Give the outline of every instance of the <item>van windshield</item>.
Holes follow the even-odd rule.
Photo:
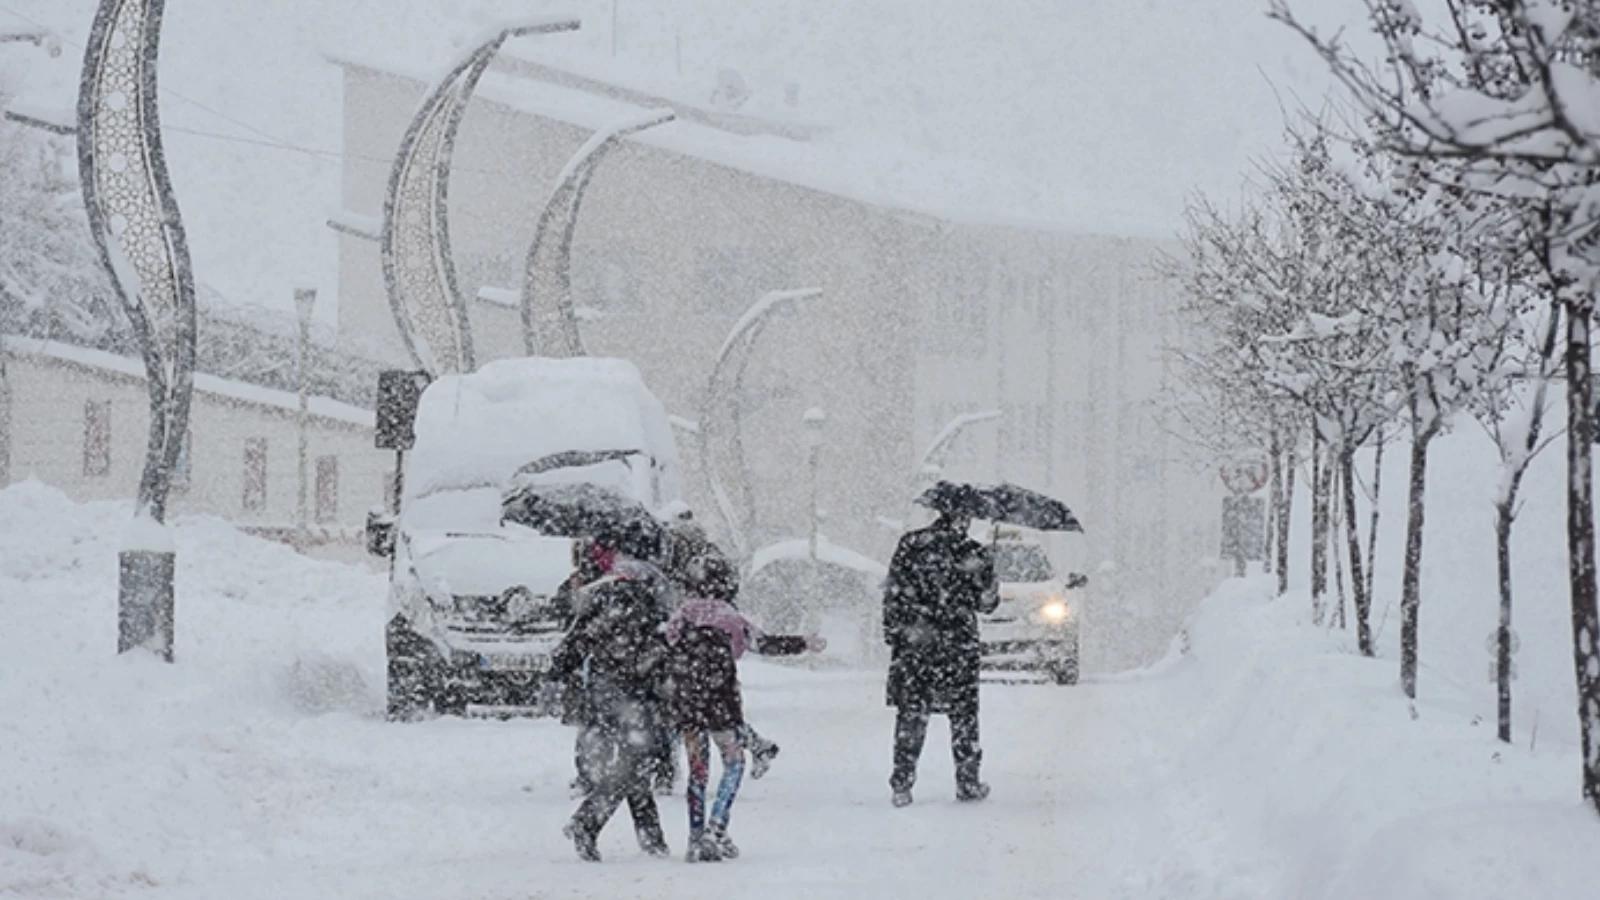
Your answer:
[[[1015,543],[997,543],[995,547],[995,568],[997,580],[1006,583],[1028,583],[1048,581],[1055,575],[1049,560],[1042,547],[1033,544]]]

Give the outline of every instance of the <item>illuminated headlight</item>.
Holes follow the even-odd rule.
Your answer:
[[[1048,624],[1063,624],[1072,618],[1072,610],[1065,601],[1058,599],[1052,599],[1040,606],[1038,611],[1039,619]]]

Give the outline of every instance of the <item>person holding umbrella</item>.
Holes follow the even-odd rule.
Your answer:
[[[594,736],[589,751],[595,755],[585,767],[592,780],[585,798],[563,831],[585,861],[599,862],[597,836],[622,802],[627,801],[640,845],[649,855],[669,855],[649,779],[663,728],[667,649],[662,630],[667,618],[658,598],[661,575],[653,566],[620,553],[623,543],[615,534],[600,533],[591,544],[591,559],[602,576],[582,589],[581,611],[553,655],[548,686],[555,691],[587,664],[583,701]]]
[[[891,652],[886,702],[897,709],[891,778],[892,800],[896,808],[909,805],[931,714],[949,716],[958,800],[969,802],[985,800],[991,790],[980,778],[982,755],[979,733],[979,686],[981,654],[977,615],[995,611],[999,602],[992,550],[967,536],[972,520],[986,509],[983,496],[972,487],[941,482],[917,501],[936,510],[938,517],[930,526],[903,535],[889,566],[883,609],[883,634]]]

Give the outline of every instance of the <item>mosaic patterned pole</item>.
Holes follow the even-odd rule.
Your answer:
[[[527,356],[569,357],[586,355],[577,323],[576,311],[571,292],[571,247],[584,196],[598,166],[627,137],[675,120],[677,114],[669,109],[649,111],[597,132],[578,150],[563,169],[537,223],[527,258],[521,306],[525,352]]]
[[[434,375],[474,370],[475,360],[466,303],[459,290],[450,244],[448,221],[448,185],[454,144],[463,115],[478,82],[505,41],[516,36],[574,31],[581,26],[576,18],[537,19],[503,27],[456,63],[425,100],[404,136],[392,170],[385,199],[381,244],[382,265],[387,292],[401,337],[416,365]]]
[[[82,189],[92,236],[144,356],[151,407],[146,459],[138,491],[135,519],[120,553],[119,652],[143,646],[171,661],[173,648],[173,577],[175,554],[163,525],[171,479],[188,428],[196,341],[194,281],[181,220],[164,161],[158,113],[157,61],[164,0],[101,0],[84,56],[78,104],[77,142]]]

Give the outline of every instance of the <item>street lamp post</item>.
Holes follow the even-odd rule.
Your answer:
[[[819,488],[819,466],[824,427],[826,423],[826,415],[820,408],[812,407],[805,412],[803,418],[806,444],[808,449],[808,461],[810,484],[810,536],[809,543],[810,555],[813,560],[817,560],[820,529]]]
[[[298,407],[297,412],[298,450],[298,476],[297,521],[295,540],[296,548],[304,553],[309,544],[309,506],[308,489],[309,467],[308,424],[310,332],[317,292],[310,288],[297,288],[294,295],[299,328],[299,358],[297,370]]]

